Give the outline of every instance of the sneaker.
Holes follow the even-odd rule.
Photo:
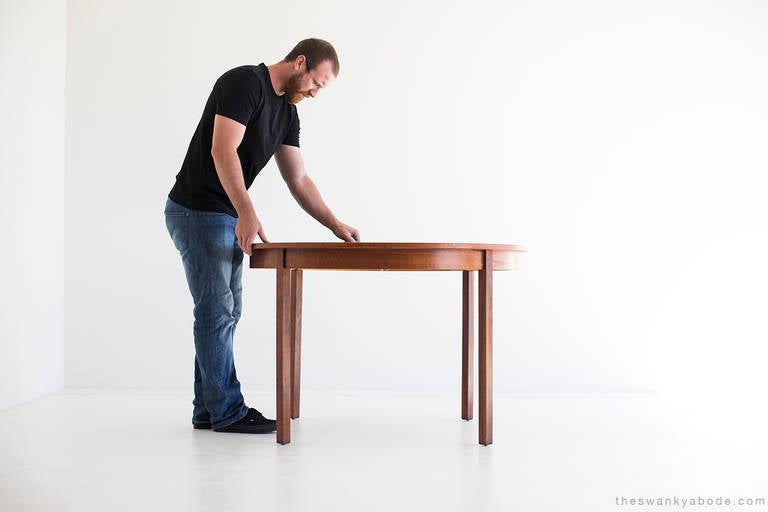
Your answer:
[[[196,421],[192,422],[194,429],[211,429],[212,426],[209,413],[205,413]]]
[[[249,408],[247,415],[240,420],[227,426],[214,429],[214,431],[219,432],[244,433],[268,433],[276,431],[277,428],[275,420],[265,418],[259,411],[253,408]]]

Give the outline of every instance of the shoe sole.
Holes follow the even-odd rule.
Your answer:
[[[264,425],[259,428],[253,428],[253,427],[245,429],[243,427],[233,428],[225,427],[221,429],[217,429],[213,431],[217,432],[244,433],[268,433],[276,431],[276,425],[273,427],[268,425]],[[211,424],[193,424],[193,429],[212,429]]]
[[[231,426],[223,427],[219,429],[212,429],[216,432],[231,433],[245,433],[254,434],[271,433],[276,431],[276,423],[274,424],[269,424],[249,426]]]
[[[207,424],[193,424],[193,428],[196,429],[212,429],[212,425],[209,423]]]

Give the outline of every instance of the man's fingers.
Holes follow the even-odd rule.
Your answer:
[[[258,233],[259,238],[265,243],[269,243],[269,241],[263,231],[264,230],[259,230]]]
[[[252,238],[245,236],[239,236],[238,239],[238,244],[243,252],[250,256],[252,252],[251,246],[252,242]]]
[[[346,242],[359,242],[359,232],[355,229],[345,225],[339,230],[334,232],[338,238],[342,239]]]

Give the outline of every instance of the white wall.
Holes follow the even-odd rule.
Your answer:
[[[67,316],[66,386],[192,387],[191,304],[180,263],[164,228],[163,205],[213,82],[225,70],[244,63],[275,62],[304,36],[324,37],[335,43],[342,63],[339,79],[316,99],[300,104],[303,151],[311,173],[330,205],[368,241],[454,241],[520,243],[529,247],[518,272],[497,274],[495,286],[495,383],[497,391],[620,391],[710,389],[740,391],[765,387],[766,298],[765,171],[767,167],[768,7],[747,1],[486,1],[300,2],[290,5],[244,1],[157,2],[72,0],[68,3]],[[459,274],[308,273],[305,278],[303,386],[314,388],[457,390],[459,386]],[[269,271],[245,270],[245,313],[235,341],[239,375],[246,388],[269,390],[274,386],[274,275]],[[333,236],[299,210],[270,163],[251,188],[258,212],[272,241],[331,241]]]
[[[60,389],[63,384],[64,342],[63,310],[64,148],[66,9],[64,0],[41,1],[32,3],[19,0],[4,0],[0,5],[0,186],[0,283],[3,299],[0,309],[0,409]]]

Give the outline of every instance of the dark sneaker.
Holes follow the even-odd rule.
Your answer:
[[[193,421],[193,429],[211,429],[212,425],[210,421],[210,416],[207,412],[196,421]]]
[[[268,433],[276,431],[276,421],[266,418],[257,410],[253,408],[249,408],[247,415],[242,419],[234,423],[224,427],[213,429],[217,432],[244,433]]]

